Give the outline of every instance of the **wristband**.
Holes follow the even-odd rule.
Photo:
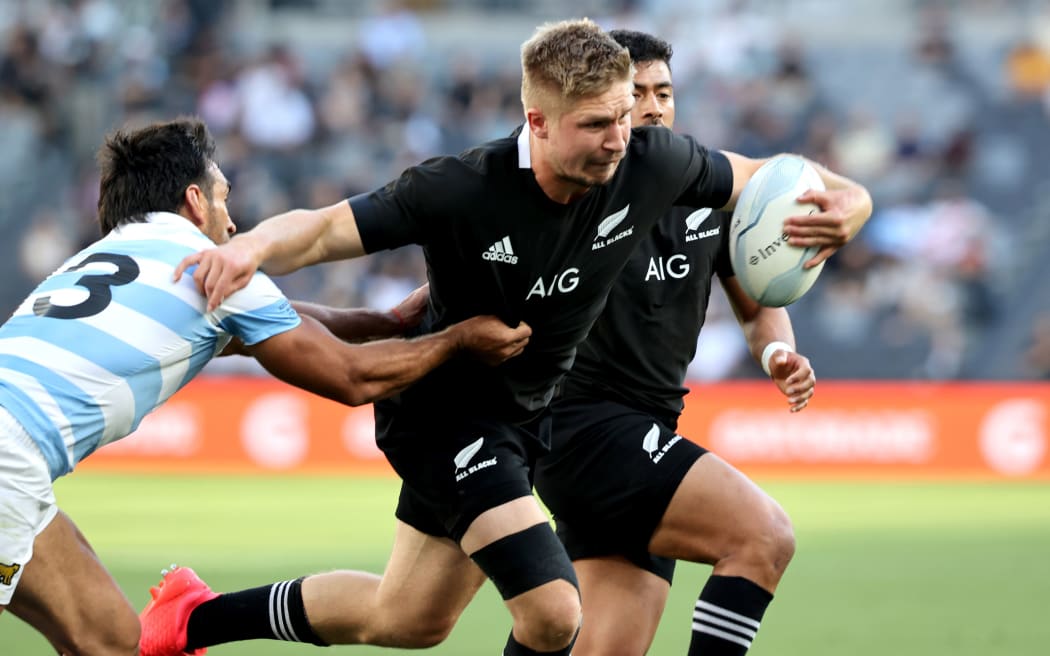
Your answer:
[[[761,355],[760,361],[762,368],[766,374],[771,376],[769,365],[769,362],[774,352],[781,350],[792,352],[795,350],[791,345],[781,341],[773,341],[766,345]]]
[[[403,331],[407,326],[407,324],[399,310],[395,307],[390,310],[390,312],[398,321],[399,325],[399,329]]]

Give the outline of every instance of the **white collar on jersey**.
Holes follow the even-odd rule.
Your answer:
[[[181,227],[185,224],[199,230],[190,220],[177,213],[163,212],[155,212],[147,213],[145,217],[146,223],[166,225],[177,225]]]
[[[145,215],[145,220],[141,222],[126,222],[114,228],[111,234],[137,235],[144,230],[148,230],[147,226],[164,226],[181,232],[194,233],[206,238],[208,237],[195,225],[188,219],[179,214],[161,211],[163,212],[150,212]]]
[[[531,155],[528,125],[527,122],[523,127],[517,139],[518,153],[518,162],[519,168],[524,169],[531,168]]]

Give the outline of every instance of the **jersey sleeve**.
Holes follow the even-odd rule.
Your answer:
[[[678,198],[674,204],[696,207],[710,207],[716,209],[724,207],[731,199],[733,187],[733,173],[728,159],[723,153],[710,150],[695,141],[691,136],[674,134],[667,130],[662,132],[662,137],[669,139],[668,147],[671,155],[666,159],[679,171],[681,184]]]
[[[720,223],[720,229],[722,237],[718,250],[714,266],[714,270],[718,277],[723,281],[736,275],[732,265],[729,250],[730,246],[729,231],[732,217],[732,213],[728,211],[721,211],[716,213]]]
[[[450,193],[448,165],[451,158],[442,157],[429,160],[419,165],[408,168],[399,178],[376,190],[351,197],[349,201],[365,251],[371,253],[386,249],[392,249],[409,244],[425,244],[444,214],[441,210],[442,202]]]
[[[301,324],[301,319],[288,300],[272,280],[262,273],[256,273],[246,287],[225,299],[216,311],[216,316],[219,320],[219,326],[229,334],[240,338],[245,345],[254,345],[273,336],[295,328]]]

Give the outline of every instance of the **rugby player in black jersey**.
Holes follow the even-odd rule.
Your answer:
[[[552,408],[552,450],[536,463],[536,490],[554,514],[558,532],[573,561],[580,582],[585,620],[573,653],[579,656],[646,654],[664,608],[677,558],[715,566],[695,608],[690,655],[744,655],[753,640],[765,609],[795,549],[790,520],[778,504],[728,463],[675,433],[684,404],[686,369],[694,356],[715,274],[720,280],[756,359],[773,343],[765,357],[773,380],[788,399],[791,412],[805,408],[816,381],[808,359],[793,351],[793,332],[786,309],[762,307],[744,293],[732,270],[728,252],[730,214],[702,206],[679,206],[667,211],[632,256],[609,296],[606,307],[583,344]],[[615,30],[609,34],[629,50],[635,65],[633,125],[673,126],[675,112],[670,44],[647,33]]]
[[[143,614],[143,656],[174,654],[230,640],[265,638],[308,642],[426,647],[443,640],[487,576],[497,586],[514,620],[503,654],[569,654],[580,623],[580,595],[571,562],[532,492],[532,466],[550,442],[549,402],[634,247],[646,238],[656,221],[675,204],[720,208],[731,205],[762,160],[706,150],[692,139],[652,126],[631,131],[633,69],[628,52],[590,20],[575,20],[543,26],[522,48],[524,128],[517,136],[490,142],[455,157],[440,157],[411,168],[386,187],[322,209],[294,211],[269,219],[223,248],[184,261],[213,304],[237,288],[260,266],[277,275],[313,264],[418,242],[424,247],[432,300],[420,330],[433,331],[459,318],[488,312],[532,326],[531,342],[519,358],[493,369],[462,360],[440,369],[391,401],[376,405],[377,443],[402,479],[395,544],[383,577],[351,571],[332,572],[211,598],[202,582],[180,577],[178,589],[160,589]],[[810,216],[797,230],[798,239],[823,239],[866,217],[871,206],[860,202],[848,208],[834,206]],[[828,188],[847,188],[848,181],[821,169]]]

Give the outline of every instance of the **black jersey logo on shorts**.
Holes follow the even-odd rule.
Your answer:
[[[661,432],[659,425],[654,422],[649,430],[643,438],[642,443],[642,447],[646,452],[654,464],[659,462],[663,457],[676,443],[682,439],[681,436],[676,434],[661,447],[659,443]]]
[[[484,441],[483,436],[463,449],[454,457],[454,463],[456,468],[455,481],[460,481],[480,470],[495,465],[498,459],[495,457],[480,461],[472,465],[469,465],[473,459],[482,448]]]

